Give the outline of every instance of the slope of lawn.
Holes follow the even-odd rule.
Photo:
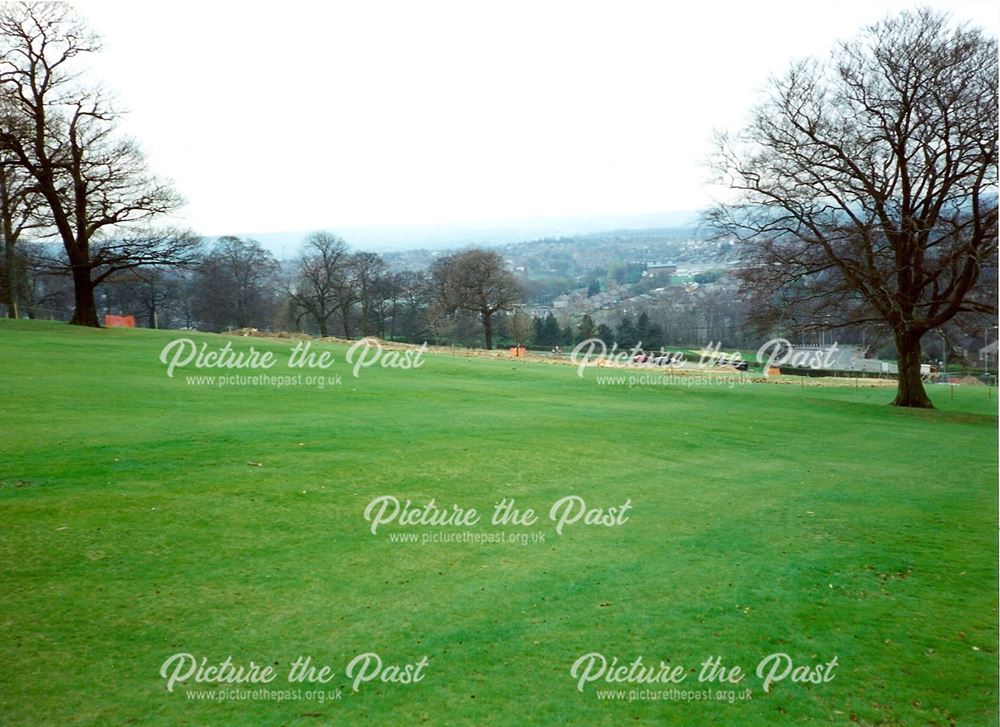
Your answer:
[[[887,406],[892,389],[779,386],[598,386],[593,370],[580,379],[573,367],[428,354],[417,370],[371,367],[352,377],[343,346],[330,346],[342,384],[327,387],[195,386],[180,369],[169,379],[158,354],[179,332],[79,329],[57,324],[2,321],[0,336],[0,723],[19,724],[609,724],[995,724],[997,708],[997,395],[983,387],[932,388],[936,411],[900,411]],[[569,668],[589,652],[655,665],[662,661],[691,670],[682,688],[698,691],[697,670],[710,655],[744,668],[751,701],[628,700],[628,690],[671,686],[589,683],[580,692]],[[325,688],[341,699],[204,699],[219,687],[190,680],[169,692],[159,670],[169,656],[184,652],[218,662],[273,664],[281,689],[290,663],[303,654],[337,672]],[[384,525],[373,536],[363,512],[380,495],[479,509],[484,520],[471,528]],[[356,654],[377,652],[387,665],[429,660],[419,684],[366,682],[354,693],[344,667]],[[837,661],[833,680],[818,684],[779,682],[766,694],[753,668],[775,651],[807,666]],[[631,503],[627,522],[613,527],[576,523],[557,536],[547,508],[570,494],[600,509]],[[462,532],[528,534],[544,543],[393,542],[397,534]],[[494,527],[485,520],[504,496],[542,515],[536,525]],[[290,342],[185,334],[211,345],[272,350],[284,365]],[[603,689],[627,690],[623,699],[600,698]]]

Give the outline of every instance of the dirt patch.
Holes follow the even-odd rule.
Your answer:
[[[281,332],[261,331],[255,328],[241,328],[222,335],[229,335],[243,337],[250,337],[285,340],[301,340],[310,339],[313,337],[305,333],[289,332]]]
[[[896,387],[897,381],[889,379],[863,378],[856,379],[829,377],[806,377],[782,375],[763,376],[738,372],[727,368],[702,368],[692,364],[675,367],[662,367],[646,364],[621,364],[604,362],[590,365],[586,368],[596,371],[611,370],[652,373],[675,376],[703,377],[708,375],[746,381],[757,384],[788,385],[823,388],[831,387],[882,388]],[[491,350],[395,342],[371,337],[385,350],[414,350],[424,348],[428,353],[468,358],[502,360],[514,363],[559,365],[575,367],[579,365],[570,360],[569,356],[528,351],[524,356],[515,356],[506,348]],[[228,335],[281,340],[315,340],[319,342],[350,346],[358,341],[332,336],[317,338],[304,333],[263,331],[253,328],[232,330]],[[967,377],[980,384],[975,378]]]

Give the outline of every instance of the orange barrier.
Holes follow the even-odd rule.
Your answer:
[[[511,354],[516,357],[521,357],[525,356],[526,352],[526,347],[511,347],[509,350]]]
[[[119,316],[106,314],[104,318],[104,325],[107,327],[126,327],[135,328],[135,319],[133,315]]]

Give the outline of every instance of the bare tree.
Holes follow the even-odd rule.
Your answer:
[[[508,311],[523,300],[523,290],[506,267],[503,259],[495,252],[478,249],[474,249],[437,259],[432,266],[431,273],[438,306],[447,312],[467,311],[478,315],[482,325],[485,349],[493,349],[493,316],[499,311]]]
[[[25,258],[17,256],[17,244],[23,232],[44,227],[43,209],[44,201],[38,193],[33,179],[18,163],[9,150],[0,147],[0,234],[3,238],[4,259],[3,257],[4,274],[0,287],[3,292],[3,302],[7,308],[7,315],[11,318],[19,317],[20,302],[26,292],[27,281],[21,272],[25,267]],[[12,123],[11,114],[4,114],[0,123]]]
[[[374,335],[376,326],[375,315],[380,302],[378,298],[386,272],[384,261],[378,254],[367,252],[357,252],[350,260],[351,273],[360,308],[362,335],[367,336]]]
[[[507,328],[517,348],[525,347],[532,337],[533,331],[533,323],[531,317],[521,308],[517,308],[507,321]],[[589,320],[589,315],[584,317]]]
[[[278,288],[280,267],[276,259],[256,241],[225,236],[220,238],[198,268],[193,288],[196,299],[195,313],[200,322],[213,328],[261,326],[268,324],[275,307],[275,292]]]
[[[794,64],[784,76],[774,80],[748,127],[737,138],[720,137],[716,167],[722,179],[741,194],[736,202],[713,209],[712,220],[724,233],[745,242],[742,275],[756,299],[758,309],[772,314],[771,322],[788,319],[800,327],[884,324],[892,330],[898,355],[899,381],[895,406],[931,407],[920,377],[921,337],[965,311],[995,312],[995,304],[975,292],[984,268],[996,267],[998,102],[996,41],[973,27],[952,25],[946,16],[925,9],[901,14],[867,27],[856,39],[841,44],[827,62],[808,60]]]
[[[188,314],[187,282],[184,272],[157,268],[137,268],[108,277],[105,288],[105,302],[110,312],[135,313],[143,321],[142,325],[152,328],[171,328],[179,326],[190,326],[192,318]]]
[[[329,321],[345,302],[342,296],[349,257],[347,245],[340,237],[324,232],[317,232],[309,236],[305,242],[294,281],[287,291],[296,307],[314,320],[322,337],[329,336]]]
[[[181,200],[171,188],[150,175],[140,150],[132,140],[118,136],[115,127],[121,114],[113,109],[101,91],[83,86],[72,68],[80,56],[99,50],[99,41],[65,3],[7,3],[0,12],[0,92],[17,123],[0,125],[0,144],[33,179],[38,193],[45,199],[53,226],[66,251],[75,291],[75,309],[72,324],[99,326],[93,289],[101,282],[93,276],[95,268],[106,268],[109,260],[122,267],[125,254],[139,256],[134,265],[172,265],[190,262],[190,248],[167,236],[149,235],[133,238],[126,244],[100,246],[103,256],[95,255],[94,239],[120,237],[120,225],[146,221],[180,207]],[[196,244],[190,236],[184,240]]]
[[[402,312],[394,316],[394,333],[398,331],[409,341],[416,342],[426,340],[426,336],[430,333],[427,314],[431,299],[429,282],[425,271],[403,271],[396,276],[396,281],[399,288],[399,294],[403,307]]]
[[[379,338],[395,339],[397,331],[397,323],[400,316],[401,304],[406,294],[404,286],[404,281],[400,274],[390,273],[384,270],[377,282],[374,298],[375,303],[374,312],[377,328],[376,332]]]
[[[358,302],[357,286],[352,274],[348,273],[336,279],[334,286],[334,293],[337,303],[337,310],[339,312],[344,338],[350,338],[353,330],[354,305]]]
[[[43,242],[34,242],[29,245],[18,245],[15,250],[15,263],[18,269],[16,275],[20,288],[18,309],[20,314],[26,315],[30,319],[47,317],[53,319],[68,319],[72,313],[72,285],[62,271],[53,272],[50,260],[58,258],[62,250],[61,245]]]

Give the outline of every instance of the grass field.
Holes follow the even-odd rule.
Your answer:
[[[2,321],[0,339],[0,723],[11,724],[548,724],[997,724],[997,394],[982,387],[932,388],[936,411],[902,411],[888,407],[892,389],[772,387],[602,386],[570,367],[430,355],[419,369],[366,368],[353,377],[342,346],[331,346],[342,383],[326,387],[190,386],[187,368],[168,378],[159,352],[178,332],[78,329],[56,324]],[[221,687],[189,679],[169,690],[159,670],[169,656],[184,652],[218,662],[273,664],[279,676],[270,689],[286,689],[289,664],[303,654],[337,672],[324,688],[342,699],[194,699]],[[384,525],[373,536],[363,511],[379,495],[479,509],[484,521],[469,528]],[[578,658],[593,651],[626,663],[681,665],[690,676],[681,685],[585,684],[581,693],[569,671]],[[700,690],[699,665],[711,655],[744,668],[751,701],[628,700],[634,688]],[[418,684],[366,682],[355,693],[344,669],[353,656],[375,651],[389,666],[429,659]],[[766,694],[754,669],[763,656],[786,652],[797,666],[837,662],[833,680],[821,684],[778,682]],[[557,536],[548,507],[571,494],[597,509],[631,504],[627,522],[614,526],[570,524]],[[398,535],[461,532],[527,534],[543,543],[393,543]],[[485,520],[504,496],[541,514],[536,525],[494,527]],[[210,344],[270,350],[284,363],[290,343],[185,334]],[[626,698],[602,698],[603,689],[624,690]]]

